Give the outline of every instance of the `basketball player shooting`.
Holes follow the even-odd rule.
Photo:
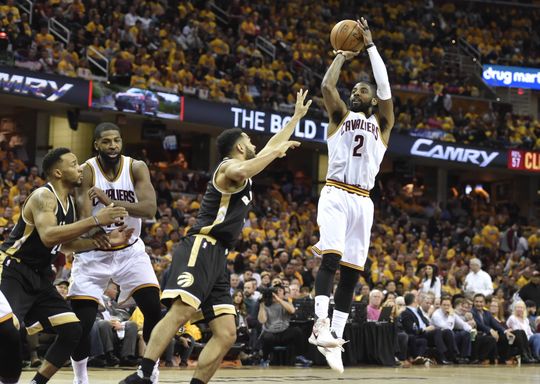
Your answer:
[[[102,300],[102,294],[111,278],[120,288],[119,303],[125,302],[131,295],[144,316],[143,337],[145,341],[149,340],[152,329],[161,317],[160,295],[159,284],[140,235],[142,218],[153,218],[157,209],[155,192],[151,182],[148,167],[144,162],[122,155],[123,145],[119,127],[108,121],[96,126],[94,133],[94,148],[98,155],[86,161],[83,168],[83,182],[77,192],[79,213],[81,217],[90,217],[102,207],[112,205],[122,207],[129,213],[124,219],[124,224],[133,232],[127,244],[111,249],[96,250],[77,254],[73,260],[72,279],[68,295],[71,299],[72,307],[80,321],[83,330],[80,344],[72,355],[72,363],[76,384],[88,384],[87,364],[90,348],[90,334],[98,309],[98,305]],[[159,371],[156,365],[152,379],[157,384]],[[114,226],[101,226],[106,233],[114,230]]]
[[[338,51],[322,82],[323,99],[329,118],[327,137],[329,159],[326,185],[322,189],[318,205],[317,219],[320,230],[320,240],[313,248],[315,254],[322,257],[322,262],[315,281],[315,310],[316,320],[309,342],[316,345],[332,369],[343,372],[343,365],[341,357],[344,330],[352,302],[354,289],[367,258],[374,213],[374,206],[369,196],[385,152],[394,122],[393,105],[390,86],[385,65],[374,44],[367,21],[363,18],[356,22],[362,32],[376,83],[376,88],[368,82],[359,82],[352,89],[348,107],[341,98],[336,87],[343,64],[360,52]],[[331,325],[328,317],[329,297],[332,292],[334,276],[340,266],[340,280],[334,294],[335,305]],[[372,112],[377,105],[378,112]]]
[[[228,129],[218,136],[217,141],[218,150],[223,157],[206,189],[195,224],[174,251],[169,276],[162,294],[162,302],[170,308],[167,315],[158,323],[153,332],[140,367],[137,372],[124,379],[120,384],[141,384],[150,383],[152,368],[180,327],[190,320],[207,322],[212,332],[212,336],[201,352],[191,384],[206,384],[216,371],[225,355],[236,340],[235,308],[230,295],[230,284],[226,272],[226,262],[228,250],[232,249],[242,229],[246,216],[251,208],[252,193],[251,186],[251,178],[265,169],[274,159],[284,157],[288,149],[300,146],[298,141],[288,141],[298,122],[306,114],[311,102],[304,103],[307,92],[300,90],[297,95],[294,117],[283,128],[272,137],[264,148],[257,155],[249,136],[240,129]]]
[[[59,251],[66,253],[101,248],[106,248],[127,242],[129,234],[117,230],[106,236],[98,234],[93,238],[79,238],[96,227],[98,222],[111,225],[128,214],[124,208],[110,206],[104,207],[88,218],[76,221],[75,209],[71,193],[81,183],[82,173],[75,155],[67,148],[56,148],[48,152],[43,160],[43,171],[47,177],[47,184],[35,190],[27,199],[22,208],[20,217],[8,238],[0,247],[0,288],[12,309],[12,313],[0,297],[0,349],[10,354],[8,358],[0,362],[0,382],[9,383],[16,383],[20,374],[21,347],[19,338],[13,332],[14,324],[4,320],[16,318],[23,322],[30,336],[45,329],[54,331],[58,335],[45,356],[45,360],[32,380],[32,384],[44,384],[62,367],[78,343],[81,333],[81,327],[78,319],[64,299],[53,286],[51,264]],[[3,344],[7,333],[8,344]]]

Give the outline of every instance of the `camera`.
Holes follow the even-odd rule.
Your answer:
[[[261,290],[261,294],[262,294],[260,301],[264,303],[267,307],[268,306],[272,305],[273,301],[273,294],[278,292],[278,286],[272,286],[274,287],[265,288]]]

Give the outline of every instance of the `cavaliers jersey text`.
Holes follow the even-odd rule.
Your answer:
[[[48,269],[55,257],[60,245],[53,247],[48,247],[44,245],[33,223],[24,218],[24,207],[15,226],[6,241],[0,246],[0,250],[9,255],[19,259],[24,263],[29,266],[36,269],[43,270]],[[72,224],[76,220],[74,204],[71,195],[68,199],[68,205],[66,208],[58,197],[54,188],[51,184],[47,184],[40,188],[46,188],[54,193],[57,201],[57,208],[55,213],[58,225]]]
[[[230,249],[236,241],[243,227],[247,215],[251,207],[252,193],[251,186],[252,184],[251,179],[246,180],[245,185],[236,192],[232,193],[221,192],[215,184],[215,179],[220,166],[227,160],[224,160],[218,167],[214,173],[212,180],[208,182],[207,188],[202,201],[195,225],[189,230],[188,235],[201,234],[211,236],[220,241],[226,247]]]
[[[348,111],[337,130],[327,138],[327,142],[329,155],[327,176],[327,180],[332,180],[343,183],[356,186],[368,191],[372,189],[386,150],[386,145],[383,141],[377,119],[374,114],[368,118],[361,112]]]
[[[92,185],[104,191],[107,196],[112,200],[123,201],[134,203],[138,202],[135,192],[135,187],[132,172],[132,167],[133,159],[126,156],[121,156],[117,173],[113,179],[109,179],[106,175],[96,157],[87,160],[86,163],[92,171],[94,181]],[[123,219],[128,228],[133,228],[134,231],[128,244],[132,244],[139,238],[141,231],[142,219],[128,216]],[[104,206],[98,199],[93,199],[92,204],[92,215],[96,215]],[[113,224],[108,226],[102,226],[105,231],[109,232],[115,229],[117,225]]]

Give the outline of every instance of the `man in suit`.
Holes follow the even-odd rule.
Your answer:
[[[442,331],[434,326],[430,325],[430,321],[426,318],[419,309],[417,299],[415,295],[411,293],[404,295],[404,297],[406,308],[400,315],[400,320],[403,330],[410,336],[408,340],[414,340],[409,342],[409,348],[415,348],[415,339],[425,339],[430,347],[434,347],[436,352],[435,358],[439,364],[448,365],[453,363],[445,359],[445,354],[448,350],[447,344],[450,348],[453,344],[453,340],[444,341]]]
[[[485,310],[485,304],[486,302],[484,294],[479,293],[474,296],[474,306],[471,311],[479,332],[487,335],[491,335],[497,342],[497,349],[499,357],[499,362],[503,363],[508,359],[509,349],[508,336],[513,334],[510,329],[505,329],[493,316],[488,310]]]

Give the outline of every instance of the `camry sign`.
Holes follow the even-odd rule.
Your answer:
[[[463,163],[468,163],[476,165],[480,167],[487,167],[500,153],[496,151],[488,151],[479,149],[459,147],[446,144],[441,142],[437,143],[432,140],[423,138],[421,139],[417,139],[411,147],[410,154],[417,156],[450,161],[455,161]]]
[[[51,102],[61,102],[83,106],[88,106],[91,90],[89,81],[80,79],[35,72],[9,67],[0,67],[0,92],[14,95],[31,97]]]
[[[35,77],[15,75],[11,75],[7,73],[0,72],[0,87],[4,92],[23,95],[29,95],[44,99],[48,101],[56,101],[66,94],[75,85],[68,83],[64,83],[59,90],[58,84],[55,81],[42,79]]]

